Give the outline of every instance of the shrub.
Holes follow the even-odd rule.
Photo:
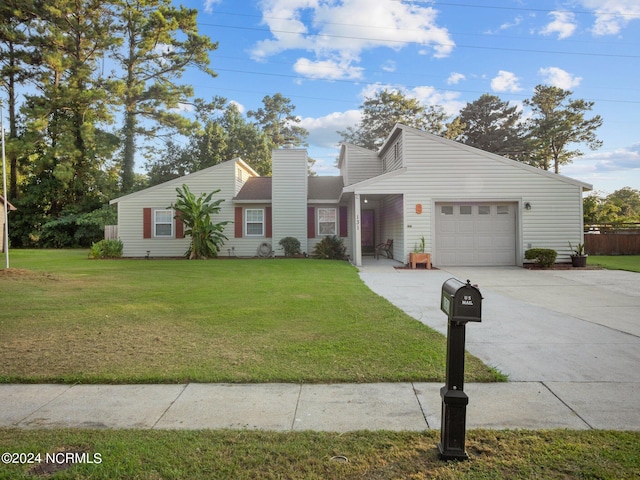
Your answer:
[[[284,248],[284,253],[286,257],[290,257],[301,253],[300,247],[301,247],[299,240],[293,237],[284,237],[279,241],[279,245]]]
[[[536,248],[530,249],[525,252],[525,258],[528,260],[533,260],[543,268],[550,268],[555,262],[557,256],[557,252],[553,249]]]
[[[121,240],[103,240],[92,244],[90,249],[89,258],[93,258],[97,259],[104,258],[121,258],[123,249],[123,244]]]
[[[343,243],[342,239],[335,236],[327,236],[314,246],[313,256],[320,259],[346,260],[346,248]]]

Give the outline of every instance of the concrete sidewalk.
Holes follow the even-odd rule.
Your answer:
[[[385,383],[381,384],[333,384],[329,385],[261,384],[103,385],[0,385],[0,427],[37,428],[230,429],[259,429],[279,431],[296,431],[309,430],[342,432],[358,430],[409,430],[440,429],[441,400],[439,390],[443,384],[425,383]],[[638,383],[513,382],[498,384],[467,384],[464,389],[470,398],[467,414],[467,428],[512,429],[592,429],[640,430],[640,414],[637,404],[640,389]]]

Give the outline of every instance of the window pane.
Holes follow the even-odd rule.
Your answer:
[[[156,223],[171,223],[172,221],[172,212],[167,210],[157,210],[159,211],[155,211],[155,217]]]
[[[156,224],[156,228],[155,233],[156,236],[171,236],[172,234],[172,228],[171,224]]]
[[[481,215],[489,215],[490,213],[490,206],[484,205],[482,205],[478,207],[478,213]]]
[[[249,210],[246,210],[246,221],[249,222],[262,222],[263,220],[263,210],[260,210],[253,209]]]
[[[498,215],[509,214],[509,206],[507,205],[498,205],[497,208],[497,213]]]
[[[441,214],[444,215],[453,215],[453,206],[441,206]]]
[[[463,215],[471,215],[472,213],[472,206],[460,206],[460,214]]]
[[[324,209],[320,208],[322,209],[318,209],[318,217],[320,222],[335,222],[336,216],[336,210],[334,209]]]
[[[322,235],[334,235],[336,234],[335,227],[335,223],[333,222],[320,222],[319,225],[319,234]]]
[[[248,223],[247,226],[247,235],[263,235],[262,223]]]

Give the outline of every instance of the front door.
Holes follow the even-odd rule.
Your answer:
[[[361,210],[361,217],[362,221],[361,226],[361,239],[362,255],[373,255],[375,250],[374,219],[375,217],[374,210]]]

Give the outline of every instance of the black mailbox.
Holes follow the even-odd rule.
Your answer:
[[[478,288],[470,284],[468,279],[466,284],[452,277],[442,285],[441,302],[441,310],[448,316],[447,347],[446,384],[440,391],[442,400],[441,439],[438,445],[441,460],[460,460],[469,459],[465,449],[466,407],[468,403],[468,398],[464,391],[464,375],[465,331],[467,322],[481,322],[481,316],[482,296]]]
[[[448,315],[449,321],[454,323],[481,322],[481,316],[482,296],[478,288],[471,285],[468,279],[466,284],[455,278],[451,278],[442,285],[441,304],[441,310]]]

